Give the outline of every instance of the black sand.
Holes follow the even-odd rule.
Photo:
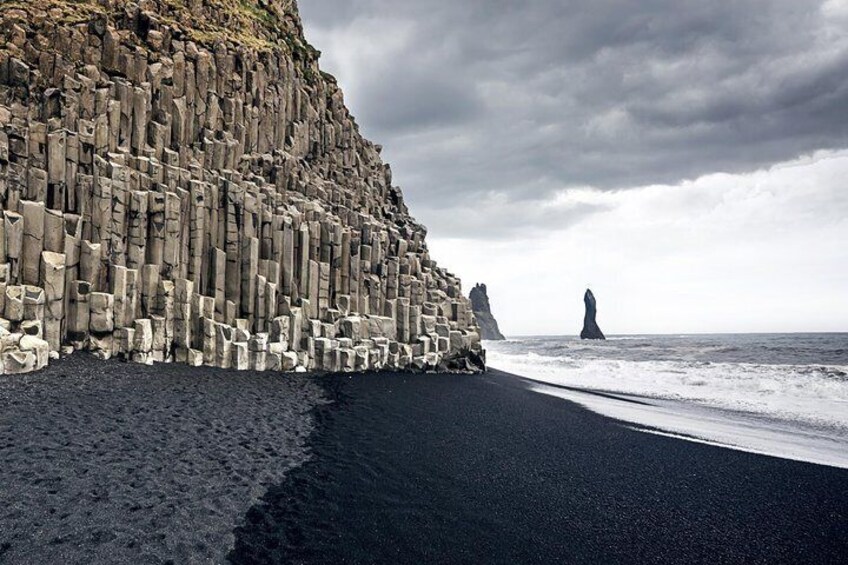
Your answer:
[[[286,471],[308,458],[303,444],[312,427],[311,408],[322,399],[320,388],[311,380],[290,375],[198,369],[180,365],[149,366],[99,361],[81,353],[53,363],[45,371],[27,376],[0,376],[0,562],[18,564],[221,563],[233,542],[233,529],[270,483],[280,483]]]
[[[248,513],[230,557],[236,563],[819,563],[848,563],[848,471],[745,453],[637,432],[560,399],[528,391],[521,380],[493,370],[485,377],[372,375],[326,377],[325,386],[337,402],[317,409],[318,428],[310,441],[314,458],[291,472]]]
[[[392,374],[314,377],[197,369],[176,365],[141,366],[74,356],[32,376],[0,377],[0,563],[217,563],[228,553],[234,563],[613,563],[845,563],[848,552],[848,471],[743,453],[636,432],[561,399],[529,392],[521,379],[493,371],[483,377]]]

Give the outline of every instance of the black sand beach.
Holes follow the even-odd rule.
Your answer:
[[[762,456],[637,432],[560,399],[527,391],[522,380],[495,370],[482,377],[369,375],[327,377],[324,385],[337,402],[317,409],[318,427],[311,441],[314,457],[275,487],[249,513],[236,535],[235,563],[763,563],[845,563],[848,558],[848,471]]]
[[[281,482],[286,471],[307,459],[304,442],[313,426],[310,410],[323,396],[315,382],[293,375],[227,371],[173,364],[150,366],[98,360],[84,354],[75,354],[34,375],[0,377],[0,563],[27,564],[221,563],[233,542],[232,530],[269,484]]]
[[[766,457],[641,433],[560,399],[528,391],[523,380],[494,370],[483,376],[370,374],[299,377],[163,365],[147,367],[73,356],[34,376],[0,378],[0,563],[218,563],[228,559],[235,563],[841,563],[848,553],[848,471]]]

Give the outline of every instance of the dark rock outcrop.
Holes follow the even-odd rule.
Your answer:
[[[472,309],[480,329],[482,339],[487,340],[504,340],[505,338],[499,329],[498,324],[491,312],[489,298],[487,294],[487,288],[485,284],[478,284],[470,291],[470,298],[472,305]]]
[[[605,340],[606,338],[596,322],[596,315],[597,311],[595,298],[591,290],[587,289],[584,298],[585,310],[584,325],[580,335],[581,339],[588,339]]]

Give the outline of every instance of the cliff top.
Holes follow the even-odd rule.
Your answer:
[[[486,285],[478,282],[471,290],[469,295],[475,310],[482,311],[489,311],[490,307],[489,299]]]
[[[260,49],[285,48],[304,59],[316,59],[321,54],[305,40],[296,0],[140,0],[136,3],[117,0],[41,0],[34,2],[19,0],[0,0],[3,8],[3,20],[20,22],[36,28],[46,25],[69,25],[86,24],[96,15],[117,19],[135,17],[137,11],[150,21],[141,23],[146,26],[155,23],[169,27],[177,34],[199,43],[211,45],[218,41],[232,42]]]

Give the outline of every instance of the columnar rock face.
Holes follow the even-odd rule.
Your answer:
[[[472,309],[480,329],[481,338],[487,340],[504,340],[505,338],[500,332],[497,321],[492,314],[486,285],[477,283],[471,291],[469,297],[472,305]]]
[[[584,325],[580,335],[581,339],[585,339],[604,340],[605,338],[596,321],[597,310],[595,297],[588,288],[584,296],[585,313],[584,318]]]
[[[362,138],[333,78],[318,70],[318,53],[304,41],[297,9],[292,0],[142,0],[137,3],[112,0],[5,2],[0,23],[0,372],[37,370],[62,349],[88,350],[103,358],[117,356],[143,363],[175,361],[239,369],[278,370],[361,370],[387,368],[482,370],[483,355],[476,321],[458,279],[431,260],[425,241],[426,229],[411,218],[378,146]]]

